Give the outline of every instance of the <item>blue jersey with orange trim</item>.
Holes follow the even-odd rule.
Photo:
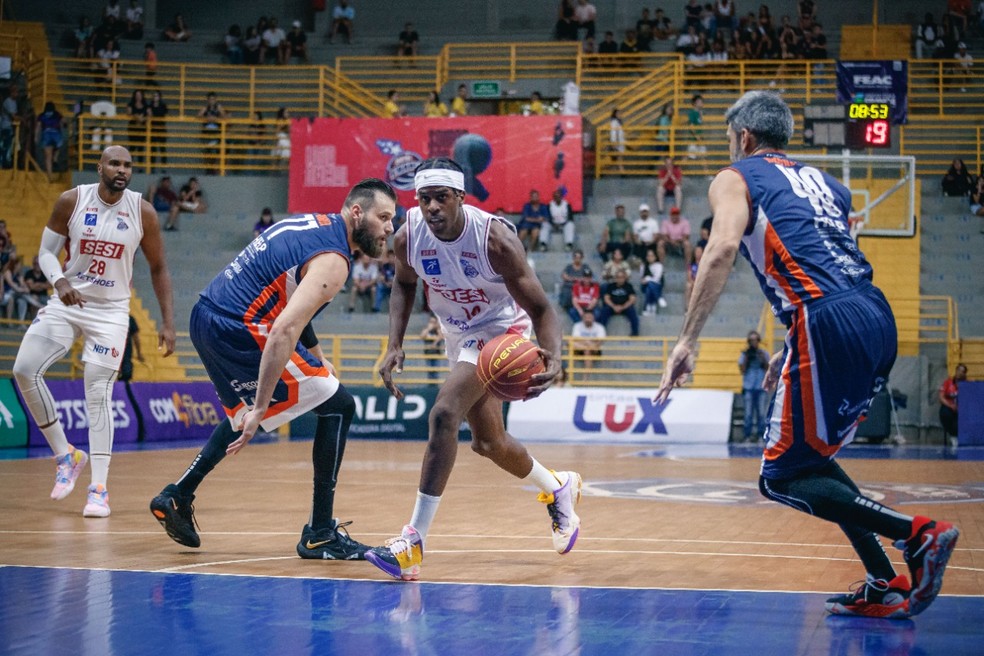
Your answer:
[[[342,216],[337,214],[303,214],[289,217],[268,228],[241,251],[232,262],[211,281],[200,295],[216,308],[232,317],[241,318],[246,324],[271,324],[286,305],[301,279],[301,270],[305,263],[321,253],[334,252],[345,258],[350,266],[351,256],[346,225]]]
[[[781,153],[773,152],[751,156],[735,163],[730,167],[742,176],[747,186],[750,216],[740,250],[753,266],[760,285],[777,317],[786,325],[790,326],[792,310],[810,300],[851,288],[872,278],[872,269],[850,235],[848,221],[851,204],[850,191],[827,173],[791,160]]]

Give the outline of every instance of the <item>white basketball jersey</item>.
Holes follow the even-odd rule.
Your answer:
[[[69,259],[66,265],[65,276],[76,290],[88,301],[128,308],[134,258],[143,236],[141,209],[141,194],[125,189],[122,198],[113,205],[107,205],[98,195],[98,184],[78,185],[78,199],[68,225]]]
[[[453,242],[445,242],[435,237],[428,226],[418,206],[407,211],[407,259],[411,266],[427,285],[429,306],[441,323],[445,336],[451,339],[458,334],[468,332],[494,322],[529,325],[529,317],[510,296],[502,277],[492,269],[488,259],[487,248],[489,232],[494,221],[498,221],[515,230],[511,223],[472,206],[462,205],[466,223],[461,235]]]

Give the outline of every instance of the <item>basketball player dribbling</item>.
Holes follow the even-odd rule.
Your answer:
[[[682,384],[692,369],[698,335],[722,292],[738,250],[750,261],[775,314],[788,327],[784,349],[772,358],[764,386],[778,385],[769,413],[759,486],[764,497],[840,525],[862,562],[867,578],[853,592],[828,599],[825,608],[833,614],[903,619],[923,612],[939,594],[946,565],[960,532],[948,522],[900,513],[864,496],[834,458],[840,448],[850,443],[875,394],[883,387],[897,357],[897,330],[893,313],[881,291],[871,283],[873,270],[849,233],[850,191],[828,174],[790,159],[783,152],[794,130],[791,110],[777,94],[753,90],[743,96],[724,114],[733,165],[719,172],[708,190],[714,223],[694,284],[691,301],[679,339],[667,362],[656,400],[665,402],[673,386]],[[889,537],[902,552],[913,580],[896,573],[877,536]]]
[[[91,483],[83,513],[84,517],[106,517],[110,515],[107,481],[113,441],[112,391],[125,347],[128,330],[133,263],[137,248],[142,249],[149,265],[153,286],[160,306],[163,324],[158,336],[158,346],[166,357],[173,352],[175,340],[171,284],[156,211],[140,194],[127,189],[132,176],[131,154],[119,145],[104,149],[97,168],[100,180],[97,184],[80,185],[60,195],[42,235],[38,264],[56,292],[26,332],[14,365],[13,374],[32,416],[54,452],[57,470],[51,497],[57,501],[69,495],[90,456],[69,444],[44,377],[48,367],[67,353],[78,335],[84,336],[83,359],[91,461]],[[70,251],[64,272],[58,255],[68,242]]]
[[[391,295],[389,346],[379,370],[385,385],[396,398],[403,396],[391,376],[401,371],[404,360],[402,345],[412,310],[419,278],[426,282],[430,308],[439,319],[451,370],[436,399],[429,417],[429,435],[413,516],[397,538],[366,553],[366,559],[396,579],[417,580],[427,536],[455,462],[459,426],[466,417],[473,433],[472,449],[516,477],[539,488],[550,515],[554,548],[562,555],[574,547],[581,522],[574,509],[580,497],[581,477],[576,471],[552,472],[532,458],[524,446],[504,429],[501,402],[484,389],[477,379],[475,364],[484,342],[509,331],[528,337],[534,328],[547,369],[532,378],[528,399],[545,391],[560,371],[560,328],[557,316],[526,260],[525,252],[511,223],[465,204],[465,179],[461,167],[451,159],[435,158],[420,163],[413,179],[420,207],[409,209],[405,225],[395,234],[394,247],[397,257],[396,276]]]

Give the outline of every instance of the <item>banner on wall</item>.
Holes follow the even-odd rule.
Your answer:
[[[164,441],[206,439],[210,436],[216,425],[227,417],[211,383],[207,382],[186,382],[152,383],[136,382],[130,384],[130,390],[143,422],[144,440],[149,441]]]
[[[88,443],[89,420],[84,390],[84,382],[80,380],[52,380],[46,381],[54,400],[54,405],[69,443],[76,446]],[[128,397],[124,382],[115,382],[113,389],[113,396],[110,405],[111,418],[114,425],[114,443],[130,443],[138,441],[139,433],[137,414]],[[45,446],[48,442],[32,420],[28,426],[28,442],[30,446]],[[18,389],[17,393],[23,407],[27,407]]]
[[[564,441],[618,443],[726,443],[730,437],[733,394],[727,391],[682,389],[673,391],[668,402],[661,406],[653,403],[654,388],[636,389],[590,388],[551,388],[534,400],[509,404],[508,425],[510,433],[524,438],[545,441]]]
[[[891,61],[836,61],[836,76],[837,80],[836,99],[838,103],[849,104],[856,102],[873,103],[886,103],[890,105],[892,123],[896,125],[907,123],[908,62],[903,60]]]
[[[0,447],[25,447],[28,443],[28,422],[27,417],[18,397],[13,381],[9,379],[0,379]]]
[[[375,177],[384,179],[396,188],[401,206],[408,208],[416,205],[413,186],[414,169],[424,159],[441,156],[450,157],[462,165],[465,172],[467,202],[490,212],[500,209],[516,214],[528,200],[530,190],[537,189],[546,204],[555,189],[561,188],[574,211],[582,211],[582,133],[580,116],[481,116],[476,117],[377,119],[346,119],[324,118],[293,121],[291,129],[291,151],[288,206],[290,212],[337,212],[341,207],[349,189],[361,179]]]

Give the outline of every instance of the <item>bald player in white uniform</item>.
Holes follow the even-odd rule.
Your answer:
[[[164,254],[157,214],[152,205],[137,193],[127,189],[132,176],[132,159],[124,147],[112,146],[104,150],[97,168],[99,183],[79,186],[60,195],[42,236],[38,262],[56,293],[29,327],[18,352],[12,373],[33,417],[54,452],[57,466],[56,481],[50,497],[63,500],[72,490],[88,459],[87,453],[69,444],[44,375],[49,366],[66,354],[79,334],[85,338],[82,355],[92,466],[84,517],[105,517],[110,515],[106,486],[113,439],[111,407],[113,384],[119,370],[127,336],[133,262],[138,248],[142,248],[148,263],[164,323],[157,337],[166,357],[173,352],[175,336],[171,282]],[[69,255],[64,270],[57,256],[69,244]]]

